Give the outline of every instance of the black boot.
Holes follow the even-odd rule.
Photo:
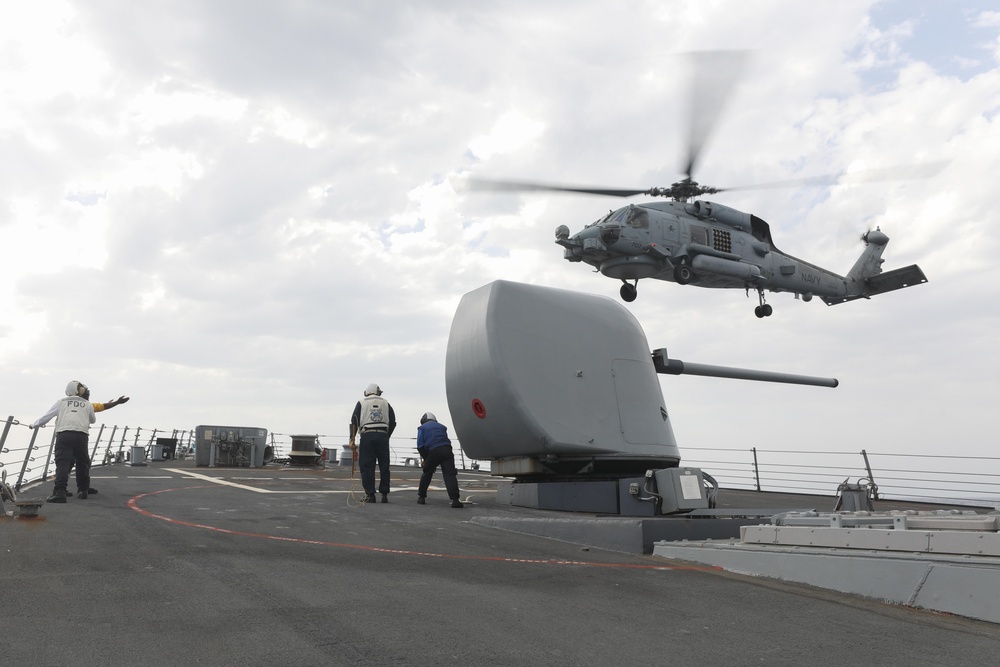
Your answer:
[[[463,503],[458,499],[457,498],[452,500],[451,505],[452,508],[460,508],[464,507]]]
[[[79,490],[77,496],[80,499],[87,499],[88,497],[88,490]]]
[[[382,494],[381,495],[381,502],[384,503],[388,503],[388,495],[384,493]]]
[[[426,504],[426,502],[425,497],[418,497],[417,502],[417,503],[422,505]]]
[[[52,496],[48,497],[45,502],[52,503],[67,503],[67,496],[66,491],[63,487],[63,489],[55,489]]]

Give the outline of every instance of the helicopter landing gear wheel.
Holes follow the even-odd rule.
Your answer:
[[[673,275],[674,279],[678,284],[685,285],[690,283],[694,278],[694,274],[691,268],[686,263],[681,263],[674,268]]]
[[[637,279],[634,284],[629,284],[623,280],[623,284],[620,290],[620,295],[623,300],[630,303],[634,301],[637,297]]]
[[[764,300],[763,290],[758,290],[760,304],[755,308],[754,312],[757,318],[769,317],[773,313],[773,309],[771,305],[765,303]]]

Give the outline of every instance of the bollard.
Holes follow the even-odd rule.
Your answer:
[[[16,504],[16,491],[6,483],[7,471],[3,470],[0,476],[0,513],[9,517],[13,517],[13,511],[5,509],[4,504],[7,500]]]
[[[334,466],[338,464],[337,447],[324,447],[325,466]]]
[[[130,466],[134,467],[143,466],[148,466],[144,459],[145,459],[145,448],[140,445],[134,445],[131,449],[131,457]]]
[[[42,501],[38,500],[22,500],[15,503],[18,508],[18,518],[37,518],[39,510],[42,505]]]

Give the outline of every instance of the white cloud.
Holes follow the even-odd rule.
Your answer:
[[[207,118],[225,122],[237,122],[248,109],[246,100],[217,93],[194,86],[186,86],[175,81],[170,77],[164,77],[140,91],[125,104],[123,116],[126,122],[135,126],[140,131],[147,133],[160,127],[178,124],[197,118]],[[282,122],[291,124],[286,112]]]
[[[993,43],[993,62],[955,70],[936,43],[935,24],[905,3],[706,2],[652,3],[583,3],[569,22],[562,11],[521,1],[427,5],[388,19],[379,8],[317,0],[245,10],[238,2],[161,4],[22,3],[2,25],[0,145],[8,159],[0,167],[0,370],[18,381],[0,383],[0,406],[24,421],[47,407],[69,375],[83,377],[99,393],[133,393],[128,422],[173,428],[205,422],[257,423],[280,432],[343,433],[353,403],[369,381],[381,382],[408,432],[425,409],[445,414],[443,358],[452,315],[461,295],[499,277],[617,297],[618,284],[564,260],[552,232],[560,224],[579,229],[621,202],[566,195],[468,193],[455,185],[469,175],[626,187],[670,184],[684,159],[687,95],[676,52],[717,48],[755,51],[701,157],[696,178],[721,187],[947,159],[948,167],[929,180],[721,194],[718,201],[768,219],[779,249],[844,272],[859,254],[858,235],[877,224],[892,237],[885,268],[918,262],[931,280],[926,286],[833,308],[774,295],[775,316],[763,322],[753,318],[754,296],[643,281],[631,306],[654,347],[665,346],[691,361],[841,376],[844,391],[793,393],[675,379],[663,380],[681,443],[853,448],[861,433],[877,433],[879,447],[935,452],[945,434],[975,452],[985,449],[991,428],[981,397],[997,393],[998,357],[982,333],[999,325],[995,227],[1000,71],[996,66],[996,11],[981,11],[959,21],[973,41]],[[909,424],[907,414],[936,415],[946,404],[949,423]]]
[[[499,153],[506,153],[515,151],[529,144],[544,132],[544,124],[528,117],[516,111],[510,111],[500,116],[488,134],[474,139],[469,144],[469,149],[478,160],[487,160]]]
[[[59,95],[89,96],[101,94],[103,84],[111,69],[110,64],[101,51],[80,28],[73,3],[47,0],[29,3],[20,3],[4,8],[4,21],[0,25],[0,42],[3,46],[3,66],[0,70],[0,89],[14,93],[5,97],[6,114],[0,111],[0,127],[9,127],[8,123],[31,119],[13,115],[28,110],[27,105],[44,103]]]

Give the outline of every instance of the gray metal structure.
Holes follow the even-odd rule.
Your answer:
[[[446,391],[454,429],[467,456],[493,461],[495,474],[518,476],[540,474],[639,473],[649,468],[677,466],[680,456],[644,332],[632,314],[611,299],[562,290],[498,280],[463,296],[453,320],[446,355]]]
[[[313,434],[311,435],[291,435],[291,449],[288,455],[288,461],[290,465],[320,466],[324,464],[324,456],[323,449],[320,444],[318,435]],[[336,449],[333,449],[333,456],[335,457]]]
[[[679,468],[680,456],[657,374],[688,374],[836,387],[836,379],[687,363],[669,358],[663,348],[651,353],[644,332],[629,311],[611,299],[557,289],[498,280],[463,296],[453,320],[446,356],[446,392],[455,431],[467,456],[492,462],[492,473],[517,479],[508,492],[511,504],[539,508],[647,516],[709,508],[711,501],[702,471]]]
[[[775,515],[769,525],[742,525],[739,540],[655,542],[653,554],[669,558],[676,558],[739,572],[805,584],[873,598],[900,605],[928,608],[1000,624],[998,567],[1000,563],[1000,513],[985,514],[960,510],[910,511],[885,512],[795,512]]]
[[[207,425],[200,425],[195,429],[196,466],[257,467],[263,466],[265,461],[267,430],[259,427],[250,427]]]

